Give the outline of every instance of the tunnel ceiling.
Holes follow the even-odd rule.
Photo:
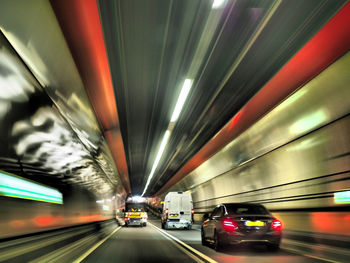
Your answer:
[[[184,80],[193,78],[193,84],[180,116],[174,127],[163,155],[145,194],[153,195],[158,190],[258,91],[337,11],[346,1],[260,1],[226,1],[223,6],[216,9],[212,8],[212,1],[161,1],[107,1],[99,0],[98,4],[118,110],[132,192],[137,195],[142,193],[162,139],[167,128]]]

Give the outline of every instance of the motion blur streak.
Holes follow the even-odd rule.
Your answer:
[[[115,102],[115,98],[105,47],[98,9],[96,1],[76,0],[51,0],[52,5],[76,62],[97,117],[102,131],[106,138],[121,177],[124,186],[127,192],[130,192],[130,185],[122,137],[120,132],[118,115]]]
[[[341,191],[339,192],[334,194],[334,199],[335,203],[340,204],[345,204],[350,203],[350,191]]]
[[[240,116],[238,120],[231,120],[184,166],[157,192],[157,195],[164,193],[173,185],[197,167],[245,130],[289,95],[303,84],[310,80],[347,51],[349,50],[350,44],[350,35],[348,29],[350,22],[350,2],[348,2],[287,64],[240,110]],[[230,128],[232,122],[236,122],[234,126]]]
[[[62,216],[55,217],[51,216],[41,216],[34,219],[33,218],[34,223],[38,225],[40,227],[46,227],[61,223],[60,221],[62,220]]]
[[[48,202],[59,204],[63,204],[62,195],[59,191],[53,188],[41,185],[37,183],[21,178],[18,176],[13,175],[0,171],[0,195],[18,198],[29,199],[37,201]]]

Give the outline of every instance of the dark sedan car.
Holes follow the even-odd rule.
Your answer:
[[[281,222],[270,214],[270,213],[263,205],[250,203],[231,203],[229,204],[222,204],[217,206],[210,215],[206,214],[204,216],[205,221],[203,223],[201,230],[202,244],[205,245],[212,243],[217,251],[226,245],[232,244],[251,243],[261,243],[266,244],[269,249],[274,250],[278,250],[280,245],[282,230],[282,226]]]

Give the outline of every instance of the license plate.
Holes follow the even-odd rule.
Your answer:
[[[178,217],[178,214],[170,214],[170,217]]]
[[[265,224],[264,222],[260,221],[246,221],[245,224],[247,226],[264,226]]]

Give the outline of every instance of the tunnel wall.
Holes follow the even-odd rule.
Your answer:
[[[64,201],[62,205],[15,198],[5,197],[0,197],[0,211],[1,215],[0,222],[0,239],[54,229],[91,222],[105,220],[113,218],[113,206],[112,201],[109,202],[110,210],[103,210],[102,204],[97,204],[95,199],[88,193],[82,189],[77,188],[68,196],[64,196]]]
[[[333,234],[350,235],[350,214],[345,210],[349,208],[349,204],[335,204],[334,194],[348,189],[350,184],[350,115],[350,77],[349,73],[350,63],[350,52],[342,57],[297,91],[261,119],[245,132],[171,188],[169,191],[192,191],[197,220],[201,214],[211,210],[219,203],[234,202],[258,202],[263,204],[282,220],[286,229],[293,230]]]
[[[0,181],[0,239],[4,238],[110,218],[115,216],[114,208],[121,206],[120,200],[125,201],[125,192],[106,141],[102,134],[77,69],[49,1],[44,0],[26,1],[6,1],[1,2],[0,15]],[[63,204],[61,205],[3,196],[2,187],[11,188],[2,181],[2,171],[57,189],[63,194]],[[109,210],[103,210],[103,205],[109,205]],[[101,203],[96,203],[97,200],[105,200]]]

